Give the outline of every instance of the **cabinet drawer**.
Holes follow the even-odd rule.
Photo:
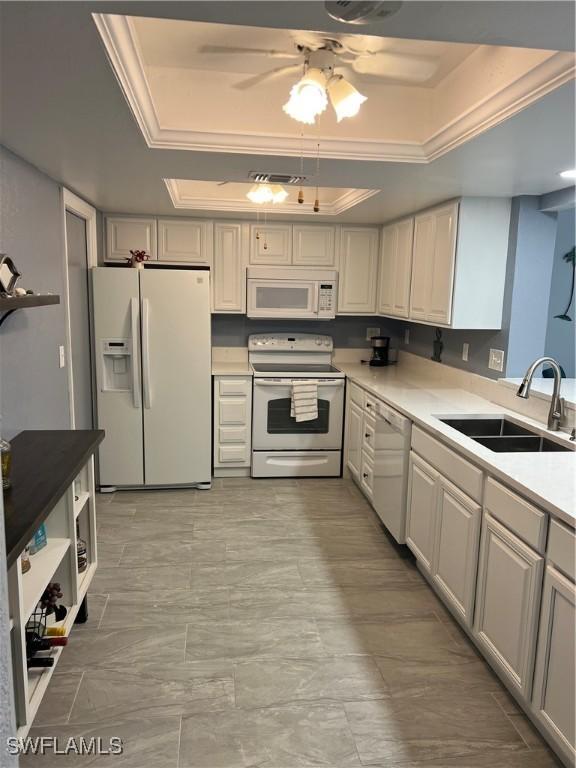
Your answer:
[[[247,463],[248,459],[248,449],[246,445],[221,445],[218,452],[219,463],[224,464],[231,463],[240,464]]]
[[[364,408],[366,413],[375,415],[378,411],[378,399],[367,393],[364,393]]]
[[[363,434],[362,441],[363,451],[367,453],[372,458],[374,454],[375,447],[376,425],[376,420],[365,413],[363,423]]]
[[[484,505],[486,510],[524,541],[540,553],[545,552],[547,519],[547,515],[495,480],[489,478],[486,484]]]
[[[350,401],[354,403],[362,408],[364,407],[364,391],[358,386],[352,383],[350,386]]]
[[[245,395],[249,394],[251,387],[251,380],[239,378],[223,378],[219,380],[218,391],[221,396],[232,396]]]
[[[412,447],[416,453],[425,459],[456,485],[476,501],[480,502],[482,498],[483,475],[482,471],[434,438],[415,426],[412,430]]]
[[[362,456],[361,484],[363,489],[368,497],[372,499],[373,487],[373,475],[374,469],[372,459],[367,453],[363,451]]]
[[[223,399],[219,402],[218,421],[220,425],[246,425],[248,421],[248,401],[246,397],[230,398]]]
[[[235,427],[229,426],[220,426],[218,429],[218,439],[219,443],[247,443],[248,439],[248,430],[247,426],[239,426]]]
[[[563,525],[555,520],[551,520],[549,529],[547,554],[548,560],[554,564],[557,569],[574,581],[576,577],[576,568],[575,564],[576,556],[576,535],[574,531]]]

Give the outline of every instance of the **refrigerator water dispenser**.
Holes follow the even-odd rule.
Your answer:
[[[102,391],[113,391],[117,392],[124,391],[130,391],[132,387],[131,367],[132,363],[132,344],[130,339],[104,339],[102,342],[103,382]]]

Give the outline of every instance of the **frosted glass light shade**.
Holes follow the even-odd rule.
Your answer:
[[[328,101],[326,91],[326,77],[320,69],[310,68],[301,80],[292,87],[289,100],[282,108],[293,119],[306,124],[313,124],[317,115],[325,111]]]
[[[331,102],[336,114],[338,122],[347,117],[351,117],[357,115],[361,105],[368,99],[342,77],[335,77],[330,82],[328,86],[328,90]]]
[[[272,185],[265,183],[259,183],[253,185],[247,194],[247,198],[252,202],[256,204],[277,203],[282,203],[288,196],[288,192],[280,185]]]

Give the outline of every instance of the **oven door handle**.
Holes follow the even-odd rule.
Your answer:
[[[259,379],[254,379],[254,384],[260,386],[268,387],[291,386],[293,380],[291,379],[276,380],[266,379]],[[339,380],[321,381],[322,380],[316,382],[319,387],[342,387],[344,384],[344,379],[337,379]]]

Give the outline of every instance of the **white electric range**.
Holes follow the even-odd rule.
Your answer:
[[[313,334],[270,333],[250,335],[248,346],[249,359],[253,372],[252,477],[286,477],[339,476],[341,472],[345,379],[345,374],[332,365],[333,342],[331,337]],[[296,379],[312,379],[318,384],[318,417],[312,421],[297,422],[290,414],[292,383]]]

